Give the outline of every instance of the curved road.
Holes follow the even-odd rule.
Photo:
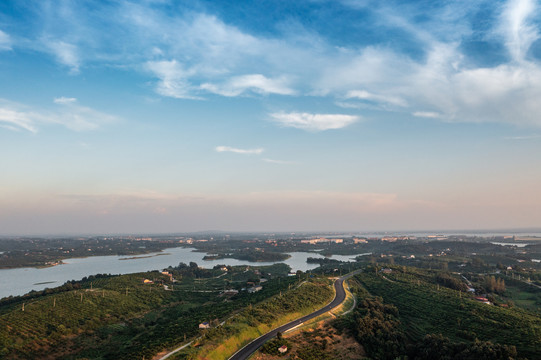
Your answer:
[[[310,314],[281,326],[263,335],[249,343],[228,359],[231,360],[243,360],[247,359],[260,347],[267,341],[276,336],[278,332],[284,333],[286,331],[300,325],[305,322],[321,315],[331,310],[341,304],[345,300],[346,296],[343,284],[345,280],[361,271],[360,269],[339,278],[334,283],[335,293],[335,298],[326,306]]]

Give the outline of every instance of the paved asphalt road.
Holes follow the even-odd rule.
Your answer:
[[[248,344],[228,359],[231,360],[243,360],[247,359],[260,347],[267,341],[276,336],[278,332],[283,333],[288,330],[302,324],[302,323],[319,316],[331,310],[342,303],[345,299],[346,295],[343,284],[345,280],[361,271],[360,269],[335,280],[334,285],[336,293],[334,299],[326,306],[312,313],[277,328],[259,337]]]

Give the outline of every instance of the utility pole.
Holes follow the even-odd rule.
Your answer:
[[[80,298],[81,303],[83,300],[83,294],[82,291],[80,295],[81,295]]]
[[[56,298],[53,298],[53,308],[56,307]]]
[[[23,313],[25,310],[25,304],[23,301],[22,308]]]

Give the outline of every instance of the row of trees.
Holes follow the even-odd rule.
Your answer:
[[[499,294],[503,294],[506,290],[505,285],[505,281],[501,278],[497,278],[497,279],[493,276],[486,276],[484,282],[485,291]]]

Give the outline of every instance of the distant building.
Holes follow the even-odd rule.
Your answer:
[[[260,285],[256,285],[258,286],[254,286],[247,289],[248,292],[250,293],[254,293],[259,291],[262,290],[262,286]]]
[[[168,276],[170,281],[173,281],[173,275],[167,271],[163,270],[165,271],[163,271],[160,273],[166,276]]]
[[[278,350],[281,354],[282,352],[282,354],[287,352],[288,348],[286,345],[284,345],[280,347],[279,346]]]
[[[485,304],[489,304],[490,305],[491,303],[487,298],[483,297],[475,297],[475,301],[476,300]]]
[[[148,279],[144,279],[143,282],[145,284],[152,284],[153,282],[153,281]]]
[[[199,329],[207,329],[211,327],[209,323],[210,322],[204,322],[199,324]]]
[[[227,296],[233,296],[237,294],[238,294],[239,291],[235,289],[228,289],[224,291],[223,294]]]
[[[314,245],[320,243],[343,243],[343,239],[334,239],[320,238],[317,238],[313,239],[305,239],[301,240],[301,243]]]
[[[388,268],[385,268],[380,271],[385,274],[389,274],[392,273],[392,269]]]

